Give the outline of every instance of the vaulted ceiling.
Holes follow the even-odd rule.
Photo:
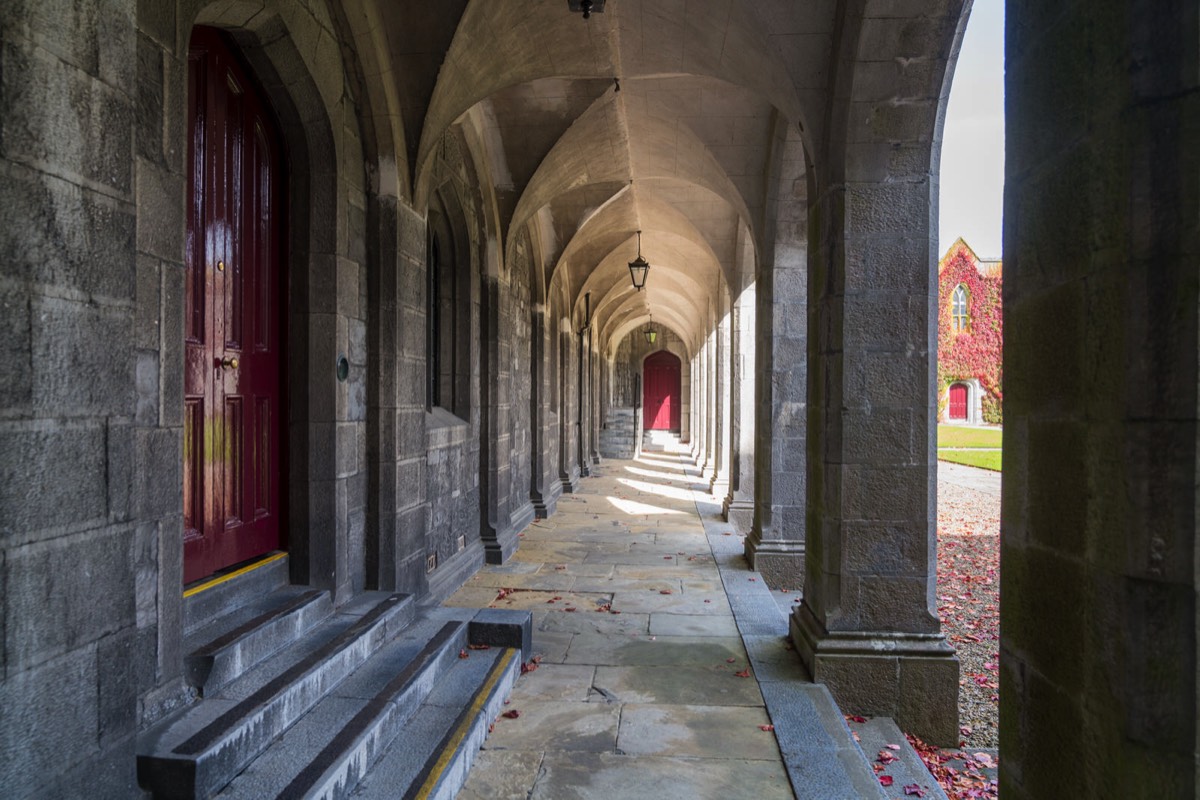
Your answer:
[[[753,271],[753,258],[767,224],[783,134],[808,129],[804,111],[827,90],[833,1],[611,0],[588,20],[569,11],[566,0],[401,0],[378,4],[378,16],[399,90],[408,171],[418,205],[428,193],[435,145],[448,127],[473,124],[494,191],[501,247],[511,248],[523,229],[540,245],[542,286],[564,288],[575,310],[589,291],[601,348],[606,348],[652,315],[695,348],[708,332],[709,315],[722,292],[736,292]],[[643,254],[652,265],[645,292],[634,292],[626,265],[636,255],[638,230]]]

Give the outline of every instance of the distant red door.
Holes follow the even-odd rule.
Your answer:
[[[283,351],[281,183],[282,150],[278,131],[246,72],[217,29],[197,27],[192,34],[189,53],[189,153],[186,273],[184,419],[184,583],[194,582],[223,568],[279,548],[283,532]]]
[[[961,420],[965,421],[967,418],[967,403],[968,391],[965,384],[957,383],[951,385],[949,389],[949,420]]]
[[[648,356],[644,362],[644,430],[680,430],[681,412],[681,362],[677,357],[666,351],[661,351]]]

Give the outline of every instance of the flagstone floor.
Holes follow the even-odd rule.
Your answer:
[[[683,799],[788,798],[794,797],[774,733],[697,507],[697,478],[685,474],[680,445],[647,453],[633,461],[606,461],[581,482],[579,493],[562,496],[554,517],[531,524],[509,564],[485,567],[447,601],[447,605],[528,609],[533,611],[535,668],[521,677],[476,762],[459,800],[605,798]]]

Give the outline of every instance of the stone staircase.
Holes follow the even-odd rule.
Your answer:
[[[156,798],[306,798],[454,796],[464,781],[472,761],[519,673],[530,646],[531,618],[528,612],[433,607],[420,609],[411,596],[368,591],[335,609],[328,592],[288,586],[284,569],[265,567],[248,574],[237,586],[223,586],[218,604],[207,598],[188,604],[186,677],[201,699],[151,728],[138,739],[138,783]]]
[[[600,431],[599,444],[600,455],[605,458],[622,459],[633,459],[636,454],[637,430],[637,409],[628,407],[610,408],[604,428]]]

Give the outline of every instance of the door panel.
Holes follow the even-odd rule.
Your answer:
[[[185,346],[185,584],[281,546],[284,531],[281,473],[285,470],[281,431],[284,352],[281,200],[282,150],[277,129],[243,67],[217,30],[199,27],[194,30],[189,53],[189,171]]]
[[[679,430],[681,418],[681,393],[680,362],[677,357],[666,351],[661,351],[646,358],[643,369],[644,373],[643,384],[644,388],[643,423],[645,430]]]
[[[952,420],[967,420],[967,387],[963,384],[952,384],[949,390],[949,418]]]

